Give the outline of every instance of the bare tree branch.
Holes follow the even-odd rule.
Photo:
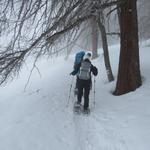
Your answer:
[[[80,32],[80,28],[82,25],[84,23],[94,15],[98,15],[96,13],[111,6],[114,6],[125,1],[126,0],[92,0],[94,1],[88,0],[20,0],[22,1],[16,0],[0,0],[0,39],[8,39],[0,44],[0,84],[4,83],[7,79],[16,75],[20,70],[22,65],[28,56],[31,55],[35,57],[35,59],[47,53],[52,54],[53,47],[60,44],[58,43],[66,38],[64,37],[79,35],[75,33]],[[6,45],[2,47],[1,45]]]

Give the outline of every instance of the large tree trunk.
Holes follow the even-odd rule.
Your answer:
[[[131,91],[133,91],[140,86],[141,86],[142,82],[141,81],[140,69],[139,58],[138,31],[137,13],[137,9],[136,4],[137,0],[127,0],[125,4],[121,6],[120,20],[121,38],[121,43],[120,58],[118,76],[117,83],[115,92],[114,93],[115,95],[119,95],[127,93]]]
[[[92,39],[91,38],[92,42],[92,48],[93,58],[96,58],[98,55],[97,51],[98,47],[98,29],[95,15],[91,20],[92,35],[91,37]]]
[[[106,33],[105,27],[101,21],[100,15],[97,20],[99,28],[101,33],[102,43],[104,55],[104,60],[106,69],[109,82],[113,81],[114,79],[110,63],[109,55],[108,46],[107,38]]]

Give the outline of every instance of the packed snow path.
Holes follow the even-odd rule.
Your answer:
[[[149,105],[150,107],[149,95],[150,79],[149,81],[150,72],[148,68],[149,60],[147,57],[149,57],[148,48],[144,48],[142,57],[148,59],[142,59],[144,77],[145,81],[144,85],[136,91],[122,96],[116,97],[111,94],[115,87],[115,82],[109,83],[107,81],[103,62],[100,57],[93,62],[99,69],[99,75],[96,79],[96,97],[95,106],[93,103],[93,91],[91,91],[90,98],[90,102],[91,112],[90,116],[80,115],[75,115],[73,112],[73,105],[74,99],[72,90],[68,108],[66,107],[68,99],[70,86],[72,78],[69,74],[72,69],[73,59],[71,56],[67,62],[62,58],[57,58],[57,60],[44,61],[40,61],[39,69],[41,73],[40,73],[35,69],[26,89],[24,90],[31,68],[30,66],[23,69],[19,79],[12,82],[5,87],[1,87],[0,92],[1,97],[0,100],[0,150],[77,150],[149,150],[150,145],[149,141],[150,137],[150,112]],[[113,68],[115,76],[117,71],[116,62],[116,55],[114,56],[113,50],[118,47],[112,47],[111,54]]]

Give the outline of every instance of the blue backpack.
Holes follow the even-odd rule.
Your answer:
[[[80,61],[82,61],[85,54],[85,52],[83,51],[81,51],[77,53],[75,57],[75,61],[74,64],[78,64],[82,62]]]
[[[75,70],[76,68],[77,67],[79,63],[81,63],[85,54],[85,52],[83,51],[78,52],[75,56],[74,67]]]

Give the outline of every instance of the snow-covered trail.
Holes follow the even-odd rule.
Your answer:
[[[96,94],[95,105],[93,105],[93,90],[91,91],[90,98],[90,102],[91,112],[90,116],[80,115],[75,115],[72,110],[74,99],[72,90],[71,94],[71,98],[69,101],[69,106],[67,107],[70,85],[71,85],[72,77],[68,75],[72,71],[73,57],[71,57],[66,61],[61,56],[54,61],[52,60],[47,61],[45,60],[41,60],[39,65],[40,75],[37,70],[34,71],[30,81],[25,91],[24,90],[30,71],[32,67],[24,68],[18,80],[14,81],[5,87],[0,87],[0,150],[50,150],[109,150],[149,150],[150,144],[149,145],[150,133],[150,114],[149,105],[150,107],[149,94],[150,80],[148,80],[150,72],[147,68],[149,59],[142,59],[141,63],[143,63],[145,67],[141,69],[145,75],[144,77],[146,84],[136,91],[122,96],[116,97],[111,94],[115,87],[115,82],[108,83],[101,55],[98,59],[93,62],[99,68],[99,75],[96,79]],[[112,52],[117,48],[116,46],[111,48],[111,58],[113,70],[115,75],[117,70],[116,63],[116,53]],[[144,52],[148,52],[146,48]],[[75,86],[75,78],[73,84]],[[148,56],[149,52],[145,54]]]
[[[27,76],[23,78],[18,79],[16,85],[12,83],[5,87],[1,89],[1,94],[3,98],[0,102],[1,111],[0,126],[1,130],[0,139],[0,149],[7,150],[11,148],[17,150],[24,150],[28,149],[33,150],[49,149],[53,150],[62,148],[66,150],[96,150],[100,148],[105,148],[110,147],[115,150],[114,144],[111,142],[114,140],[114,136],[111,136],[111,132],[105,129],[101,123],[104,120],[99,120],[99,115],[93,108],[92,112],[90,116],[78,116],[74,115],[72,110],[74,98],[73,97],[73,90],[72,88],[71,98],[69,102],[69,107],[66,107],[68,99],[69,94],[69,90],[72,78],[69,74],[72,68],[73,59],[69,59],[70,63],[61,60],[62,64],[61,63],[56,67],[51,66],[50,71],[45,69],[45,64],[44,62],[40,64],[43,72],[41,72],[42,78],[40,79],[38,74],[34,75],[31,79],[25,91],[23,91],[25,85],[27,81]],[[91,107],[93,107],[93,103],[92,98],[93,96],[91,92]],[[109,143],[103,142],[110,139]],[[21,73],[25,75],[25,70]],[[75,86],[75,78],[73,84]]]
[[[111,121],[115,121],[112,118],[114,117],[111,113],[109,117],[108,115],[107,118],[104,110],[104,112],[100,111],[92,110],[91,114],[89,116],[83,115],[76,115],[75,113],[74,117],[75,131],[77,134],[78,150],[100,150],[98,149],[107,150],[126,150],[127,148],[127,146],[122,136],[122,135],[117,132],[109,125]],[[94,108],[97,109],[98,109],[96,105]]]

